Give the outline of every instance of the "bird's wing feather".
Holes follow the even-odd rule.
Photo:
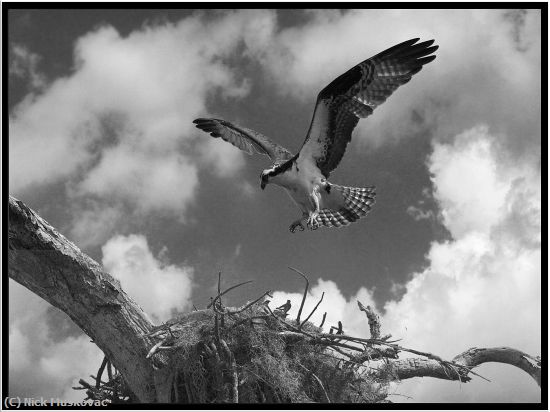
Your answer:
[[[199,118],[193,121],[196,127],[208,133],[215,138],[221,138],[225,141],[230,143],[249,154],[257,153],[264,154],[270,157],[276,165],[292,158],[292,154],[288,150],[272,141],[267,137],[250,129],[238,126],[224,120]]]
[[[348,144],[351,139],[352,132],[360,118],[366,118],[400,86],[408,82],[414,74],[418,73],[424,65],[435,59],[435,55],[431,55],[439,46],[432,46],[433,40],[417,43],[418,39],[413,39],[394,46],[358,64],[334,80],[319,93],[312,121],[306,138],[300,152],[300,157],[311,158],[327,179],[332,170],[339,164]]]

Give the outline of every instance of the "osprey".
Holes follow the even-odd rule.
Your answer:
[[[312,120],[304,142],[298,153],[294,155],[289,151],[258,132],[219,119],[201,118],[194,120],[196,127],[228,142],[251,155],[255,152],[269,156],[273,162],[271,167],[262,171],[260,185],[262,190],[270,183],[283,187],[302,211],[302,216],[290,225],[289,229],[293,234],[296,229],[305,230],[303,223],[311,230],[321,227],[340,227],[356,221],[368,213],[375,201],[375,186],[363,188],[346,187],[330,183],[327,179],[340,162],[351,138],[352,132],[360,118],[366,118],[400,86],[406,83],[428,63],[436,58],[432,53],[438,49],[433,40],[418,43],[417,38],[396,45],[358,64],[328,84],[318,95]]]

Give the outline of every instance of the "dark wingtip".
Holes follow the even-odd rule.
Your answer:
[[[394,46],[387,50],[397,50],[405,47],[409,47],[414,45],[421,39],[419,38],[413,38],[400,43]]]
[[[436,55],[429,55],[431,56],[424,57],[416,60],[416,63],[419,64],[424,65],[432,61],[436,58]]]

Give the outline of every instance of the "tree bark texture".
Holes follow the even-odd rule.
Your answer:
[[[528,373],[541,387],[541,360],[515,349],[506,347],[498,347],[494,348],[471,348],[452,359],[454,363],[465,366],[470,370],[479,365],[485,363],[493,362],[509,364],[519,368]],[[395,377],[401,380],[416,377],[431,377],[450,380],[459,380],[466,382],[471,379],[468,375],[467,371],[460,371],[456,368],[433,359],[415,358],[406,358],[389,362],[391,370]]]
[[[8,271],[10,277],[67,314],[94,342],[108,357],[125,378],[129,386],[139,400],[143,402],[154,402],[156,398],[152,367],[146,356],[151,344],[150,338],[142,336],[152,328],[151,321],[139,306],[122,290],[119,282],[103,270],[99,264],[83,253],[78,248],[22,202],[10,196],[9,207]]]

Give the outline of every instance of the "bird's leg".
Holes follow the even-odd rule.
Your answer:
[[[317,218],[319,214],[320,210],[320,207],[318,193],[318,186],[315,186],[315,187],[310,197],[315,207],[314,211],[310,211],[307,223],[308,228],[311,230],[315,230],[319,228],[319,223],[317,222]]]
[[[295,233],[295,232],[298,227],[300,231],[304,231],[305,229],[303,222],[308,216],[307,214],[303,214],[301,218],[295,221],[290,225],[289,229],[291,233]]]

